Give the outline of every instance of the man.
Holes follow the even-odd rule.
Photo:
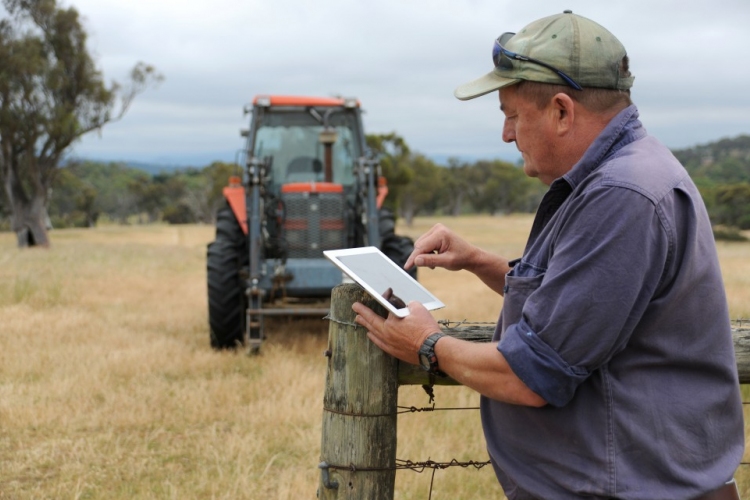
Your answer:
[[[625,49],[613,35],[594,22],[568,12],[533,22],[516,34],[504,34],[494,42],[494,71],[455,90],[457,98],[466,100],[498,90],[504,116],[503,141],[515,142],[524,159],[524,172],[550,186],[538,210],[523,257],[512,261],[472,246],[440,224],[418,239],[406,265],[470,270],[505,298],[493,344],[474,344],[441,335],[439,325],[419,303],[409,303],[409,317],[383,319],[361,304],[354,305],[358,323],[368,329],[370,340],[392,355],[437,373],[442,372],[481,393],[481,413],[489,455],[508,498],[731,499],[738,498],[732,478],[744,449],[742,410],[726,300],[710,224],[701,197],[686,172],[666,148],[645,133],[628,93],[633,82]]]

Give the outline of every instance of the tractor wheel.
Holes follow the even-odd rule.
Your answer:
[[[383,253],[401,267],[403,267],[414,248],[414,242],[410,237],[395,235],[395,218],[392,212],[386,208],[382,208],[379,212],[379,229],[381,241],[380,248]],[[417,268],[414,266],[407,271],[413,278],[417,279]]]
[[[247,240],[231,209],[227,206],[217,212],[216,235],[215,240],[208,245],[207,256],[208,311],[211,346],[216,349],[233,348],[244,343],[244,336],[246,317],[247,299],[245,295],[245,285],[240,273],[242,268],[248,264]]]

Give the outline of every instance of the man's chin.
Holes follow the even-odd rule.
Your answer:
[[[539,174],[538,172],[528,165],[528,163],[524,161],[523,166],[523,170],[526,176],[534,178],[538,178]]]

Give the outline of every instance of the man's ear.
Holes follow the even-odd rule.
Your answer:
[[[575,119],[576,109],[575,102],[571,97],[564,93],[557,93],[552,99],[550,104],[553,117],[558,135],[563,135],[572,130]]]

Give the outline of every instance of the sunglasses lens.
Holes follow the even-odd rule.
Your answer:
[[[513,65],[511,59],[503,52],[505,51],[504,46],[514,35],[514,33],[506,32],[496,39],[494,43],[492,55],[494,66],[501,69],[512,69]]]
[[[495,40],[492,53],[493,65],[496,67],[500,67],[501,60],[502,54],[502,50],[498,42],[498,40]]]

